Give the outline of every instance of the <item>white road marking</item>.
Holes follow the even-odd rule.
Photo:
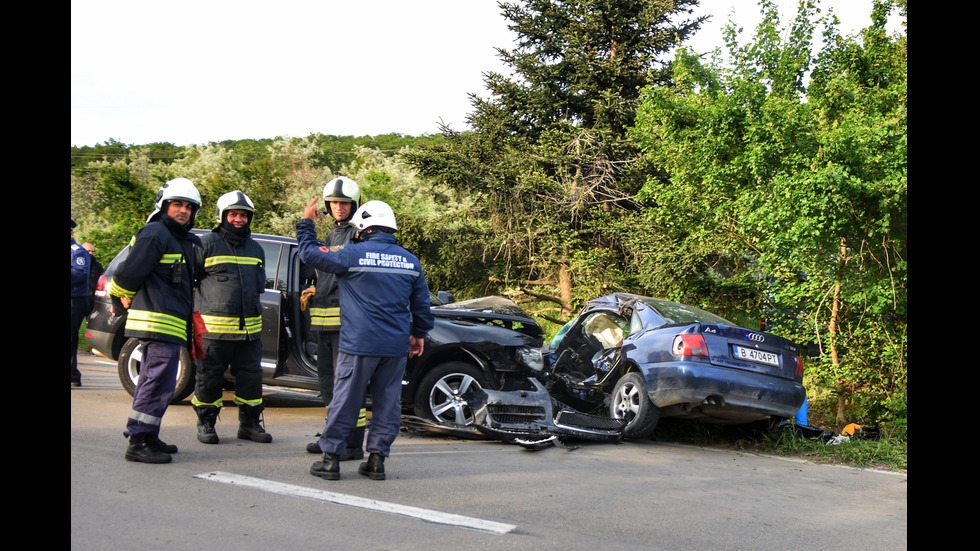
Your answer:
[[[290,495],[318,501],[328,502],[414,518],[434,523],[455,526],[499,534],[504,534],[516,529],[515,525],[501,523],[454,514],[403,505],[283,483],[231,473],[217,471],[195,475],[195,478],[251,487],[283,495]]]

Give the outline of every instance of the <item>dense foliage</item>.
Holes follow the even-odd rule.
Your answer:
[[[738,258],[730,277],[760,301],[775,331],[810,345],[815,359],[808,364],[810,388],[830,390],[837,399],[837,423],[845,423],[848,407],[872,417],[905,416],[907,385],[907,38],[887,36],[883,28],[889,5],[876,4],[870,25],[860,37],[843,38],[828,24],[820,53],[810,54],[816,8],[803,3],[784,42],[779,37],[778,14],[769,0],[762,0],[765,18],[748,45],[738,45],[734,29],[728,28],[729,65],[705,63],[685,50],[678,54],[672,86],[647,88],[633,134],[651,160],[669,171],[670,179],[650,179],[641,195],[657,205],[648,212],[691,255]]]
[[[234,189],[243,190],[258,207],[252,230],[292,236],[294,226],[309,198],[320,195],[325,182],[342,173],[361,183],[365,199],[383,199],[393,204],[410,227],[412,217],[429,217],[456,209],[457,199],[436,187],[424,183],[396,157],[399,148],[441,143],[442,136],[409,137],[396,134],[372,137],[340,137],[315,134],[306,137],[232,141],[195,146],[179,147],[171,144],[127,145],[111,140],[97,147],[71,147],[71,214],[80,224],[76,237],[96,244],[98,257],[105,265],[143,224],[153,207],[153,198],[161,183],[178,176],[190,178],[201,192],[204,205],[194,224],[201,229],[215,226],[214,204],[220,195]]]

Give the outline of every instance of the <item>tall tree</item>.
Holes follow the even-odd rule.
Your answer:
[[[484,290],[520,292],[551,305],[540,309],[557,322],[567,318],[580,302],[608,287],[632,287],[639,279],[634,265],[623,261],[629,254],[639,254],[628,232],[643,220],[631,194],[639,188],[636,147],[624,135],[633,121],[642,84],[663,82],[670,74],[659,58],[698,28],[703,19],[681,19],[698,3],[694,0],[568,1],[533,0],[499,5],[519,36],[514,50],[497,49],[500,56],[513,72],[511,78],[494,72],[484,75],[490,98],[470,97],[474,108],[468,119],[472,130],[458,133],[445,127],[446,144],[408,153],[405,158],[425,176],[478,197],[476,218],[480,220],[482,259],[490,276]]]
[[[532,138],[557,125],[570,124],[620,138],[632,123],[641,87],[650,82],[661,83],[669,79],[669,72],[660,57],[684,40],[699,27],[702,19],[674,22],[678,15],[689,14],[697,0],[658,1],[640,0],[572,1],[533,0],[500,4],[504,14],[512,22],[511,29],[519,34],[515,50],[498,49],[499,56],[515,73],[516,79],[492,72],[486,75],[486,84],[493,97],[485,101],[474,97],[476,130],[481,129],[480,118],[491,111],[509,118],[509,127],[516,134]]]

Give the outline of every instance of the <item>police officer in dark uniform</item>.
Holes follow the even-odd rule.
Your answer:
[[[128,309],[124,335],[139,339],[142,355],[141,369],[124,435],[130,439],[125,456],[126,460],[150,463],[169,463],[178,449],[159,440],[159,434],[162,418],[173,396],[181,351],[192,337],[193,285],[195,276],[193,269],[194,250],[201,242],[190,230],[201,203],[200,194],[191,181],[185,178],[177,178],[164,184],[155,197],[155,207],[146,224],[131,240],[128,256],[117,268],[109,284],[109,294],[114,297],[114,311],[118,313],[120,307]]]
[[[340,300],[336,274],[316,270],[316,290],[310,306],[311,328],[317,336],[317,363],[318,383],[325,408],[329,406],[334,390],[334,368],[339,350],[339,338],[341,327]],[[342,247],[351,242],[356,232],[355,228],[348,223],[362,200],[359,185],[348,177],[337,177],[328,182],[323,189],[324,206],[335,222],[323,241],[326,247]],[[361,408],[356,424],[341,460],[362,459],[364,435],[366,424],[366,406]],[[306,448],[308,453],[323,454],[318,441],[309,443]]]
[[[77,366],[78,335],[82,321],[89,310],[89,279],[91,267],[91,257],[87,251],[74,240],[74,229],[76,225],[75,220],[71,220],[70,250],[71,270],[71,343],[70,368],[70,380],[71,386],[81,386],[81,374]]]
[[[250,225],[254,215],[254,204],[243,192],[237,190],[222,195],[217,202],[217,227],[201,238],[202,244],[196,258],[199,277],[197,304],[207,330],[203,335],[204,359],[198,363],[195,391],[192,403],[198,416],[197,437],[201,443],[216,444],[220,441],[214,427],[223,404],[222,396],[224,373],[229,366],[235,379],[234,403],[239,406],[239,421],[238,438],[263,443],[272,442],[272,436],[263,428],[261,414],[263,410],[261,360],[262,305],[260,299],[265,287],[264,250],[251,236]]]
[[[399,431],[401,387],[407,358],[423,353],[425,335],[433,328],[434,321],[430,308],[428,287],[418,258],[398,245],[393,233],[397,230],[394,214],[388,205],[380,201],[368,201],[356,211],[350,222],[359,230],[357,242],[338,249],[318,246],[312,219],[317,211],[315,198],[307,207],[297,229],[301,260],[320,270],[338,274],[342,322],[334,392],[325,426],[319,442],[324,458],[312,465],[309,473],[327,480],[339,480],[339,460],[354,427],[368,387],[372,397],[372,421],[365,446],[370,456],[358,469],[359,473],[374,480],[385,480],[384,462]]]

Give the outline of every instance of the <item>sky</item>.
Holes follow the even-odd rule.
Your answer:
[[[169,142],[179,146],[251,138],[300,137],[315,133],[356,136],[395,133],[417,135],[438,133],[440,121],[459,131],[466,129],[466,116],[471,110],[469,93],[486,97],[482,73],[489,71],[511,74],[497,57],[495,47],[511,48],[514,37],[494,0],[280,0],[276,2],[245,0],[171,0],[165,3],[124,0],[72,0],[71,5],[71,145],[95,145],[112,139],[128,144]],[[702,0],[696,13],[713,15],[688,45],[698,53],[722,46],[722,28],[732,15],[748,35],[761,18],[755,0]],[[841,19],[840,33],[851,34],[868,25],[872,0],[822,0]],[[796,13],[794,0],[776,0],[784,24]]]

